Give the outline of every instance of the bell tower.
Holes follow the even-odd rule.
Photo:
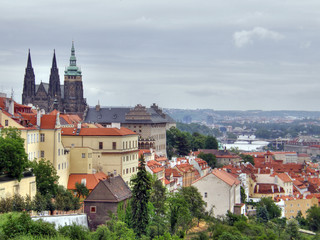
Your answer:
[[[68,67],[66,68],[64,76],[64,109],[66,112],[73,113],[83,113],[86,107],[86,102],[84,98],[83,97],[83,89],[82,76],[81,69],[77,66],[75,53],[74,42],[72,42],[71,54],[70,59],[70,63]]]

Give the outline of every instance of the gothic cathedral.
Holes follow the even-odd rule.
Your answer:
[[[48,112],[50,112],[55,109],[61,112],[65,113],[82,115],[87,107],[86,100],[83,96],[83,90],[82,77],[80,68],[76,66],[76,61],[74,43],[72,42],[70,61],[70,65],[66,68],[64,76],[64,85],[60,85],[60,79],[57,65],[55,51],[53,55],[52,65],[50,75],[49,84],[41,82],[40,84],[35,84],[35,77],[30,54],[30,50],[29,50],[26,70],[25,73],[22,100],[22,104],[26,105],[31,104]]]

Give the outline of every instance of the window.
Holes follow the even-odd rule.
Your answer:
[[[135,170],[133,166],[132,168],[132,172],[136,171]]]
[[[99,149],[103,149],[103,142],[99,142]]]
[[[60,142],[60,133],[58,133],[58,142]]]
[[[58,164],[58,170],[60,170],[60,164]]]
[[[44,151],[41,151],[41,158],[44,158],[45,156],[45,155]]]
[[[84,153],[82,153],[82,158],[85,158],[86,156],[86,154]]]
[[[205,192],[204,195],[205,198],[207,198],[207,192]]]
[[[90,213],[96,213],[96,206],[91,206],[90,209]]]
[[[40,135],[40,142],[45,142],[45,135],[46,134],[42,133]]]
[[[126,170],[126,174],[128,174],[128,167]]]
[[[5,126],[8,126],[8,120],[5,120]]]
[[[58,149],[58,156],[60,156],[60,149]]]
[[[116,150],[116,142],[112,142],[112,149],[115,150]]]
[[[125,174],[125,170],[123,170],[123,176]]]

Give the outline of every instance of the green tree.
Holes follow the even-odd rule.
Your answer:
[[[89,191],[85,185],[81,183],[76,182],[75,185],[75,189],[73,190],[76,194],[76,197],[80,199],[82,196],[82,198],[86,198],[89,194]]]
[[[20,195],[18,194],[14,194],[14,196],[12,198],[12,211],[20,212],[24,210],[25,208],[25,202],[24,198]]]
[[[166,189],[165,187],[160,180],[156,179],[156,180],[152,182],[151,189],[150,202],[153,204],[155,211],[156,214],[165,214],[165,209],[166,193]]]
[[[197,218],[198,222],[198,226],[199,225],[200,219],[204,217],[205,215],[205,202],[204,202],[200,193],[196,187],[192,186],[187,186],[189,187],[182,187],[179,191],[179,192],[183,198],[184,198],[187,203],[192,217]]]
[[[138,171],[131,181],[132,187],[132,199],[131,203],[132,213],[132,220],[133,228],[135,232],[139,237],[146,234],[146,229],[148,225],[149,221],[148,204],[150,197],[151,184],[151,180],[145,168],[145,160],[143,155],[140,156],[139,161]]]
[[[23,176],[23,173],[28,165],[28,157],[25,151],[24,146],[24,139],[20,136],[21,134],[19,130],[15,128],[2,128],[0,136],[0,172],[5,172],[10,176],[17,179],[20,181]]]
[[[206,140],[205,141],[205,149],[218,149],[218,142],[215,137],[211,136],[207,136]]]
[[[36,179],[37,191],[41,193],[44,196],[50,193],[52,197],[56,195],[58,187],[57,183],[59,178],[59,177],[56,170],[51,163],[51,162],[44,159],[42,159],[37,162],[35,161],[32,162],[33,171],[36,177]]]
[[[34,210],[39,213],[40,213],[46,210],[47,206],[47,204],[46,200],[44,196],[39,193],[41,192],[37,192],[33,200],[33,210]]]
[[[168,198],[168,206],[169,210],[168,214],[171,234],[176,234],[178,229],[180,228],[184,231],[189,228],[192,221],[192,216],[190,212],[189,207],[187,202],[180,193],[173,193],[175,194],[171,194]]]
[[[211,168],[214,168],[218,165],[217,164],[216,156],[210,153],[206,154],[202,152],[201,151],[198,155],[198,157],[206,161]]]
[[[252,164],[254,167],[254,157],[250,155],[242,154],[240,154],[240,156],[244,162],[248,162]]]
[[[281,210],[274,202],[270,197],[266,198],[261,198],[261,200],[257,203],[257,207],[265,207],[268,213],[268,219],[272,219],[277,218],[281,216]]]
[[[290,219],[287,224],[286,231],[289,236],[289,239],[291,240],[293,240],[297,239],[295,240],[301,239],[301,237],[299,231],[299,226],[297,220],[294,219]]]
[[[76,210],[80,208],[79,198],[73,195],[71,191],[67,190],[62,186],[59,186],[58,189],[55,199],[55,202],[57,210],[68,211],[72,210]]]
[[[268,211],[266,207],[267,206],[258,206],[257,209],[257,214],[256,212],[257,219],[259,222],[266,223],[269,221],[269,216]]]
[[[307,219],[306,217],[310,230],[315,231],[319,231],[320,229],[320,207],[314,206],[313,206],[307,210]]]
[[[240,191],[241,199],[241,203],[245,203],[246,201],[247,196],[246,195],[245,190],[241,185],[240,187]]]

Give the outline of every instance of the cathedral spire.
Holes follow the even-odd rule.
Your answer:
[[[30,48],[28,51],[28,55],[27,66],[25,70],[24,83],[23,87],[22,102],[23,104],[27,104],[32,103],[35,95],[35,77],[31,59]]]
[[[58,102],[61,98],[61,94],[60,81],[58,69],[56,59],[55,51],[54,49],[52,64],[50,76],[49,83],[48,95],[51,100],[52,101],[57,98],[58,100]]]
[[[28,51],[27,69],[32,69],[32,64],[30,52],[30,48]]]

